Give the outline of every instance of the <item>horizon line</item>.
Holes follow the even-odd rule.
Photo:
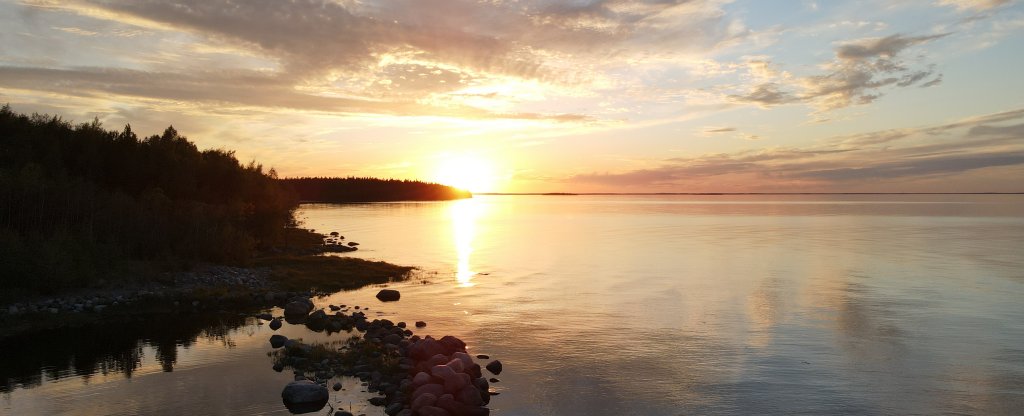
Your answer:
[[[709,196],[722,195],[1024,195],[1024,191],[1019,192],[577,192],[472,192],[473,195],[514,196],[527,196],[531,195],[548,196],[588,196],[611,195],[690,195],[698,196],[703,195]]]

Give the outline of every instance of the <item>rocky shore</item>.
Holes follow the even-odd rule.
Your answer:
[[[484,368],[494,376],[502,372],[501,362],[494,360],[482,368],[468,352],[465,343],[456,337],[448,335],[439,338],[415,335],[405,322],[395,322],[385,319],[368,319],[364,312],[344,306],[329,305],[330,314],[323,310],[313,310],[312,300],[297,296],[286,303],[284,317],[263,317],[279,324],[282,318],[291,324],[301,324],[317,332],[357,331],[354,336],[341,343],[312,345],[274,334],[269,341],[275,351],[271,354],[274,371],[292,370],[295,380],[283,388],[282,401],[294,414],[322,410],[329,402],[329,385],[332,379],[339,376],[359,377],[367,391],[378,395],[368,400],[370,404],[384,407],[384,412],[390,416],[484,416],[489,414],[488,404],[493,393],[489,385],[498,379],[484,377]],[[342,416],[350,413],[339,409],[335,415]],[[331,386],[336,391],[342,388],[339,382]],[[419,321],[417,327],[422,327],[426,324]]]
[[[88,289],[51,297],[43,297],[9,304],[0,309],[0,316],[14,316],[39,313],[60,314],[98,313],[113,307],[121,307],[146,302],[161,302],[176,306],[193,307],[197,309],[207,309],[218,305],[214,303],[203,304],[203,301],[242,301],[241,296],[229,296],[229,292],[244,293],[251,298],[245,303],[251,303],[255,306],[267,303],[276,297],[287,298],[287,293],[278,294],[274,292],[268,268],[247,268],[223,266],[205,266],[194,271],[166,274],[156,281],[124,287]],[[223,292],[217,296],[214,292]]]

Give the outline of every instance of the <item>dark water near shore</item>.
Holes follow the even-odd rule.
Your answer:
[[[418,334],[459,334],[473,353],[488,353],[506,363],[491,407],[496,415],[857,414],[1016,414],[1024,405],[1024,196],[484,196],[459,202],[304,206],[306,224],[323,232],[336,231],[362,244],[356,256],[422,267],[417,280],[393,285],[402,291],[402,301],[383,305],[372,298],[377,287],[337,294],[317,302],[369,305],[373,316],[430,323]],[[114,346],[87,340],[90,334],[69,334],[16,342],[74,345],[40,350],[3,377],[0,414],[286,414],[278,394],[291,375],[273,372],[268,356],[270,329],[241,318],[196,323],[189,329],[106,331]],[[358,387],[350,382],[334,402],[361,403]],[[339,340],[285,325],[285,336]],[[382,414],[381,409],[369,407],[366,414]]]

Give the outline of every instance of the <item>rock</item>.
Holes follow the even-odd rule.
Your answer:
[[[442,385],[438,384],[430,383],[421,386],[415,389],[410,397],[414,402],[421,394],[431,394],[438,397],[444,393],[444,389]]]
[[[350,412],[342,410],[337,410],[339,411],[335,412],[333,416],[355,416]]]
[[[431,368],[431,374],[436,377],[440,377],[442,379],[446,380],[457,375],[453,368],[445,365],[437,365]]]
[[[333,390],[335,391],[339,391],[342,389],[342,385],[340,382],[336,382],[333,386]]]
[[[400,412],[402,411],[403,407],[402,403],[396,402],[389,405],[385,408],[385,414],[389,415],[390,416],[395,416]]]
[[[427,326],[426,322],[422,321],[417,321],[416,320],[415,325],[417,328],[421,328]]]
[[[326,405],[329,398],[329,393],[326,387],[307,380],[302,380],[289,383],[282,392],[282,399],[286,407],[293,413],[306,413],[320,410]]]
[[[497,378],[490,378],[489,381],[491,383],[497,383],[501,381]]]
[[[455,394],[455,399],[460,402],[472,406],[479,406],[484,404],[483,400],[481,396],[481,392],[471,385],[467,385]]]
[[[304,316],[309,314],[313,310],[314,306],[311,300],[307,298],[294,298],[285,305],[284,312],[285,316]]]
[[[270,321],[269,326],[271,329],[276,331],[277,329],[281,328],[282,324],[280,320],[278,319],[274,319]]]
[[[452,355],[453,358],[461,361],[464,369],[467,369],[473,366],[474,363],[472,358],[467,354],[463,352],[457,352]],[[465,370],[460,370],[463,371]]]
[[[279,334],[275,334],[270,337],[270,342],[272,347],[276,349],[276,348],[280,348],[284,346],[288,340],[288,338],[284,336]]]
[[[419,372],[413,377],[412,384],[414,387],[418,387],[427,384],[431,381],[431,377],[428,373],[424,372]]]
[[[481,359],[489,359],[489,356],[485,354],[478,354],[477,353],[476,358]]]
[[[355,242],[350,242],[346,244],[350,247],[354,247],[360,245],[359,243]]]
[[[386,404],[386,398],[384,397],[376,396],[378,397],[373,397],[369,399],[368,400],[369,403],[375,406],[382,406]]]
[[[329,234],[330,236],[335,237],[339,236],[341,234],[338,232],[334,231]]]
[[[495,360],[487,364],[485,368],[493,374],[496,375],[500,375],[500,374],[502,370],[502,364],[499,360]]]
[[[446,354],[450,355],[456,352],[464,352],[466,344],[455,336],[447,335],[443,337],[438,341],[444,346],[446,350]]]
[[[418,396],[411,404],[411,408],[415,411],[425,406],[430,406],[434,405],[437,399],[437,396],[431,393],[425,393]]]
[[[463,373],[459,373],[454,376],[445,379],[444,387],[446,392],[451,393],[457,393],[467,385],[469,385],[471,382],[469,375]]]
[[[425,360],[438,354],[444,354],[444,347],[439,342],[428,336],[416,342],[409,347],[408,352],[409,357],[420,361]]]
[[[377,293],[376,298],[383,302],[398,301],[400,298],[400,293],[398,290],[388,289],[382,289]]]
[[[462,360],[457,358],[453,358],[453,359],[446,363],[445,365],[453,369],[457,373],[462,373],[466,370]]]
[[[257,314],[257,318],[261,320],[270,321],[274,319],[272,315],[268,313],[262,313],[258,315]]]
[[[426,406],[418,409],[418,415],[423,416],[450,416],[450,413],[445,410],[444,409],[432,406]]]
[[[333,305],[329,305],[330,310],[333,311],[339,311],[341,308],[339,306]]]

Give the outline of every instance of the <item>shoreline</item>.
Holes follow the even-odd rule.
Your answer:
[[[0,304],[0,324],[7,329],[0,333],[0,340],[43,331],[100,324],[147,315],[201,313],[248,313],[273,307],[282,307],[288,299],[298,296],[315,297],[346,290],[407,279],[415,268],[349,257],[325,255],[331,253],[355,251],[354,247],[340,245],[329,236],[302,229],[295,229],[295,240],[253,260],[250,266],[199,264],[189,270],[165,272],[143,281],[105,283],[101,286],[74,289],[51,295],[29,295],[15,301]]]

